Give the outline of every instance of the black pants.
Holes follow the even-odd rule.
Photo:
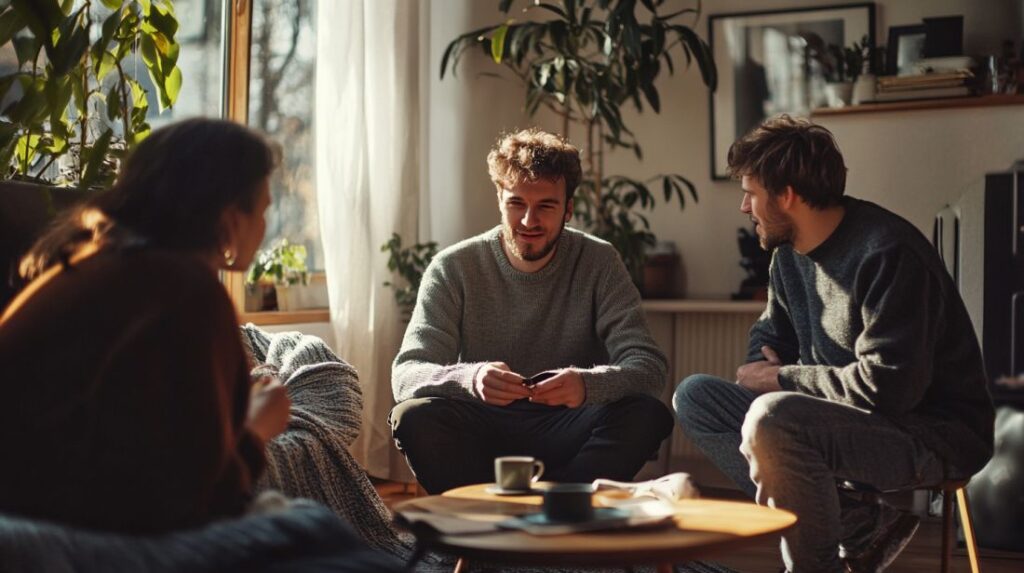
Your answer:
[[[440,398],[411,399],[397,405],[390,414],[393,437],[423,488],[431,494],[438,494],[458,486],[494,481],[494,457],[510,455],[528,455],[540,459],[547,466],[543,480],[563,482],[590,482],[599,477],[627,481],[632,479],[672,430],[674,421],[669,409],[660,401],[647,395],[633,395],[607,405],[582,406],[578,408],[552,407],[521,400],[504,407],[490,405],[481,401]]]

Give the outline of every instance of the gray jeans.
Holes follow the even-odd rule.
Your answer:
[[[850,480],[882,490],[895,490],[939,483],[944,478],[942,461],[917,439],[881,415],[794,392],[775,392],[759,395],[732,382],[706,375],[689,376],[678,386],[674,396],[675,411],[685,433],[727,475],[759,504],[786,509],[798,515],[798,524],[783,536],[781,546],[784,563],[792,573],[843,571],[838,552],[841,541],[848,548],[877,527],[878,509],[839,493],[836,480]]]

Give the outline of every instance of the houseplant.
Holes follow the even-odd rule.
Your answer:
[[[826,44],[819,36],[812,34],[807,37],[807,49],[809,57],[817,61],[826,82],[826,91],[830,107],[841,107],[852,102],[853,85],[864,71],[865,65],[870,61],[871,51],[866,35],[860,42],[855,42],[849,46],[840,46],[833,44]]]
[[[685,59],[687,67],[696,62],[705,85],[713,91],[717,81],[716,70],[708,45],[682,19],[699,16],[700,5],[661,15],[662,0],[561,0],[554,3],[534,2],[523,11],[548,17],[547,21],[518,21],[512,19],[458,36],[446,47],[440,69],[442,79],[449,67],[454,75],[461,57],[472,48],[480,48],[494,63],[508,69],[525,87],[525,110],[532,116],[543,107],[561,115],[563,136],[568,137],[574,127],[583,143],[584,177],[576,197],[575,217],[585,229],[615,245],[635,280],[640,285],[646,250],[656,244],[647,219],[641,210],[654,208],[656,192],[660,189],[666,202],[675,197],[682,209],[687,191],[696,202],[697,192],[691,181],[679,174],[663,174],[643,180],[605,172],[606,151],[625,148],[642,160],[642,149],[633,131],[627,125],[621,109],[629,103],[641,112],[647,104],[656,114],[662,108],[656,82],[663,70],[673,73],[678,60]],[[508,14],[515,0],[499,0],[499,11]]]
[[[381,247],[381,251],[389,254],[388,263],[388,269],[393,273],[397,273],[404,283],[404,285],[387,281],[383,285],[394,289],[396,301],[402,312],[404,320],[408,321],[415,306],[418,292],[423,273],[433,258],[437,254],[438,248],[437,242],[417,243],[408,247],[403,247],[401,236],[394,232],[391,239]]]
[[[277,310],[287,311],[306,307],[301,299],[303,294],[300,288],[309,284],[309,275],[306,262],[307,256],[306,246],[299,244],[292,244],[286,239],[282,239],[269,249],[263,249],[258,252],[246,275],[246,283],[251,286],[247,295],[253,295],[257,293],[266,301],[263,287],[273,287],[276,296]],[[267,305],[259,302],[253,310],[263,310]]]
[[[0,4],[0,46],[10,45],[17,59],[17,69],[0,78],[0,101],[6,102],[0,116],[0,167],[4,177],[90,188],[107,186],[114,178],[120,156],[149,133],[147,92],[134,74],[139,60],[155,88],[160,111],[174,105],[183,80],[177,62],[179,47],[175,39],[178,26],[171,0],[9,0]]]

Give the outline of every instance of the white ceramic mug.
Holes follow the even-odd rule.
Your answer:
[[[543,462],[529,456],[505,456],[495,458],[494,465],[496,483],[499,488],[508,491],[528,491],[531,487],[543,474],[545,467]]]

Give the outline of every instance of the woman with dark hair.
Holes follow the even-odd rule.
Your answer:
[[[264,379],[252,385],[233,307],[217,276],[220,270],[244,270],[250,263],[265,231],[264,212],[270,202],[268,177],[276,165],[273,150],[261,136],[240,125],[218,120],[191,119],[154,131],[127,159],[115,185],[63,216],[23,259],[21,271],[31,281],[0,317],[0,386],[4,407],[0,419],[0,511],[87,528],[136,533],[154,533],[202,524],[214,518],[242,514],[264,463],[264,444],[285,428],[290,402],[280,383]]]

